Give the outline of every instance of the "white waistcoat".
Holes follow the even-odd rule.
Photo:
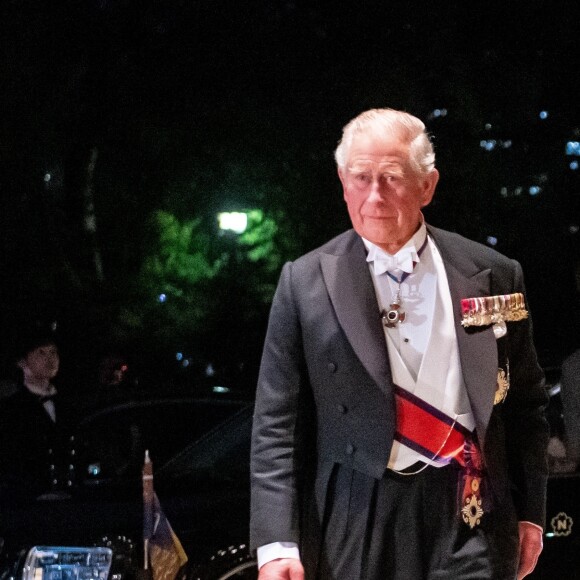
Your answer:
[[[399,324],[414,324],[420,334],[428,333],[428,339],[424,341],[425,349],[420,358],[419,369],[408,369],[396,344],[400,342],[399,329],[393,332],[385,329],[388,352],[393,382],[446,414],[471,431],[475,428],[475,421],[470,406],[462,375],[450,293],[447,277],[442,259],[433,241],[429,240],[417,269],[423,268],[423,272],[431,276],[431,281],[417,272],[408,277],[401,287],[403,310],[407,292],[407,319]],[[398,470],[406,468],[418,461],[435,464],[415,451],[395,440],[387,467]],[[394,291],[394,282],[385,287],[386,279],[373,276],[379,305],[383,309],[389,306],[386,295]],[[421,296],[421,314],[413,318],[412,287],[419,279],[419,286],[413,291]]]

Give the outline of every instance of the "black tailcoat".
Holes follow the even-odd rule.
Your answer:
[[[383,477],[390,454],[395,426],[395,403],[387,349],[378,306],[362,239],[351,229],[312,252],[284,266],[272,306],[259,379],[253,430],[251,548],[277,541],[297,542],[304,553],[320,543],[318,535],[327,505],[327,483],[334,466],[339,464],[377,479]],[[496,340],[491,326],[464,329],[461,324],[461,298],[525,292],[520,264],[487,247],[443,230],[427,227],[443,258],[450,289],[464,381],[476,422],[477,437],[482,448],[490,490],[501,502],[511,494],[518,518],[544,525],[547,472],[546,451],[548,431],[543,411],[547,398],[533,345],[531,319],[508,323],[508,336]],[[508,357],[512,384],[504,403],[494,406],[498,367]]]
[[[44,493],[70,488],[74,482],[76,455],[74,436],[70,428],[70,413],[58,395],[54,399],[57,421],[53,421],[37,396],[21,385],[16,393],[0,401],[0,478],[4,491],[4,495],[25,499],[38,496]]]

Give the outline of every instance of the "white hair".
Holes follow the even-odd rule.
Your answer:
[[[420,174],[429,174],[435,167],[435,155],[433,146],[426,131],[424,123],[416,117],[405,112],[392,109],[372,109],[362,113],[348,123],[343,129],[343,134],[335,153],[335,160],[340,169],[345,168],[349,156],[350,148],[356,135],[363,133],[375,134],[378,138],[382,135],[396,135],[409,145],[410,162],[416,172]]]

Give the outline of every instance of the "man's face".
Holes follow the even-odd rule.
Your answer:
[[[417,175],[413,170],[409,161],[409,147],[396,136],[388,136],[379,138],[363,134],[359,134],[354,138],[346,165],[339,173],[349,214],[355,231],[360,235],[390,253],[394,253],[410,239],[421,223],[421,208],[429,204],[432,198],[438,178],[438,173],[435,169],[430,175]]]
[[[60,360],[57,347],[53,344],[42,345],[29,352],[19,363],[19,365],[25,373],[25,376],[39,380],[49,380],[55,377],[58,372]]]

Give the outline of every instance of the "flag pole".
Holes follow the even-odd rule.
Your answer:
[[[153,479],[153,466],[148,453],[146,450],[143,468],[143,546],[144,552],[143,567],[137,575],[137,580],[151,580],[155,577],[159,578],[176,579],[179,571],[188,560],[187,556],[179,540],[173,531],[161,507],[154,490]]]
[[[150,459],[148,450],[146,450],[145,455],[142,475],[143,479],[143,565],[143,570],[149,570],[149,541],[153,532],[153,467]]]

